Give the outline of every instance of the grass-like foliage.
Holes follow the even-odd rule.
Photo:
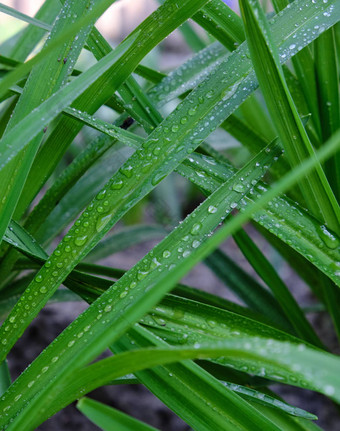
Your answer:
[[[258,244],[268,243],[310,288],[320,310],[332,322],[334,333],[340,335],[340,157],[339,104],[340,0],[273,0],[265,10],[258,0],[240,0],[240,17],[221,0],[166,0],[116,47],[112,47],[95,27],[96,21],[115,0],[46,0],[34,19],[1,4],[0,11],[27,23],[26,27],[0,47],[0,312],[2,323],[0,330],[0,430],[31,431],[76,399],[78,409],[103,430],[153,430],[149,425],[83,396],[99,386],[142,383],[194,430],[317,431],[315,415],[285,402],[270,386],[288,385],[320,392],[336,403],[340,402],[340,361],[306,318],[306,308],[295,299],[291,286],[283,281],[271,256],[266,255],[243,228],[249,222]],[[50,302],[85,301],[90,305],[12,383],[8,370],[7,355],[39,312]],[[146,56],[177,28],[192,51],[192,57],[166,75],[148,67]],[[240,299],[241,305],[179,282],[201,261]],[[152,239],[160,242],[129,270],[99,265],[99,260]],[[241,268],[232,254],[218,249],[230,235],[257,274],[256,278]],[[153,212],[152,224],[145,225],[141,213],[144,207]],[[229,143],[231,134],[233,145],[216,145],[217,136]],[[113,353],[107,359],[96,360],[107,348]]]

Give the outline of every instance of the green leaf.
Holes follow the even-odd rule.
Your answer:
[[[43,130],[47,123],[59,113],[58,108],[62,100],[56,101],[52,111],[48,111],[45,103],[40,102],[50,100],[49,96],[58,94],[58,90],[63,87],[62,91],[66,89],[65,82],[72,70],[92,25],[82,29],[74,39],[70,39],[57,50],[47,56],[41,64],[33,69],[16,106],[14,113],[9,122],[1,142],[2,149],[1,154],[0,175],[1,193],[4,197],[0,204],[0,236],[1,240],[14,211],[31,165],[40,145],[43,134]],[[60,14],[60,19],[56,20],[51,32],[50,37],[44,45],[50,46],[69,26],[77,17],[87,13],[87,1],[83,0],[79,2],[65,5]],[[33,113],[31,119],[33,128],[26,130],[24,124]],[[63,98],[66,103],[65,108],[79,93],[79,87],[78,92],[73,94],[73,99]],[[18,154],[25,146],[25,151]],[[45,114],[40,109],[46,109]],[[19,143],[19,149],[15,147]]]
[[[211,430],[211,425],[210,417],[215,418],[205,401],[209,392],[206,376],[196,364],[186,361],[186,363],[170,365],[136,373],[145,386],[160,398],[167,405],[195,429]],[[155,346],[162,347],[167,345],[160,343],[158,339],[149,332],[141,331],[142,328],[135,327],[134,330],[129,332],[129,338],[124,337],[124,341],[120,341],[118,348],[115,345],[115,352],[134,349],[138,346],[143,348]],[[304,426],[300,426],[294,421],[298,420],[270,408],[265,408],[257,403],[249,401],[257,410],[264,411],[264,415],[271,418],[272,422],[279,426],[280,429],[295,430],[305,430]],[[161,390],[165,385],[172,390],[165,392]],[[299,419],[304,424],[309,424],[310,422]],[[215,405],[216,397],[212,401],[212,405]],[[198,403],[195,402],[198,397]]]
[[[163,279],[170,280],[169,273],[178,274],[177,269],[178,265],[183,265],[183,260],[178,260],[178,256],[185,257],[184,262],[188,260],[190,253],[195,254],[200,248],[200,243],[233,208],[233,203],[239,201],[247,189],[242,194],[232,189],[233,184],[239,183],[239,178],[247,175],[249,182],[248,188],[252,187],[251,181],[257,179],[262,176],[264,172],[260,162],[267,167],[269,163],[277,153],[277,146],[268,152],[264,150],[254,159],[223,185],[202,204],[174,231],[150,252],[149,257],[145,258],[129,271],[107,291],[82,315],[77,324],[84,328],[91,328],[92,334],[96,330],[97,336],[91,338],[92,343],[86,338],[79,338],[76,344],[72,334],[68,341],[69,347],[53,366],[45,373],[44,377],[48,377],[55,367],[59,367],[67,360],[69,372],[72,362],[77,368],[81,362],[85,363],[98,352],[98,353],[110,343],[113,335],[110,326],[102,325],[100,321],[103,316],[101,302],[106,304],[106,300],[114,301],[111,297],[111,291],[115,291],[114,298],[117,303],[114,307],[113,301],[105,306],[105,319],[114,319],[117,330],[113,332],[116,337],[129,321],[130,308],[134,303],[129,300],[128,290],[132,288],[134,301],[139,296],[142,308],[138,314],[134,309],[135,305],[130,309],[135,319],[141,317],[147,311],[148,307],[156,302],[167,291],[158,289],[155,286],[164,286],[167,290],[171,285]],[[2,355],[6,355],[15,338],[19,336],[24,327],[48,299],[52,292],[47,289],[48,278],[44,279],[41,273],[43,269],[49,272],[51,267],[48,260],[29,288],[29,293],[25,292],[0,330],[8,326],[6,322],[10,322],[9,329],[3,339]],[[35,306],[30,308],[22,325],[12,325],[12,319],[16,320],[17,312],[22,303],[29,301],[29,297],[34,297]],[[36,391],[44,379],[30,389]],[[145,291],[145,287],[154,285],[153,289]],[[54,343],[53,348],[59,350],[58,343]],[[122,315],[118,310],[118,306],[125,311]],[[48,348],[44,353],[50,356]],[[156,269],[161,265],[161,273]],[[60,343],[65,344],[62,336]],[[52,353],[52,357],[60,355]],[[42,355],[38,360],[44,360]],[[21,398],[17,406],[21,405]],[[95,315],[99,318],[94,321]],[[39,362],[35,365],[40,368]],[[68,331],[73,331],[71,326]],[[79,331],[84,333],[84,329]]]
[[[244,41],[244,35],[242,22],[238,15],[222,1],[218,0],[212,0],[192,18],[207,31],[213,35],[217,40],[231,51],[235,49],[237,45]]]
[[[252,218],[277,237],[293,248],[340,286],[340,281],[338,272],[339,268],[338,263],[340,259],[340,238],[318,222],[309,213],[285,196],[274,198],[264,207],[254,214]],[[179,172],[207,193],[211,193],[233,172],[232,168],[226,166],[212,159],[196,154],[190,156],[191,162],[187,161],[178,168]],[[238,207],[242,212],[258,198],[267,192],[269,187],[261,181],[253,190],[242,199]],[[197,169],[205,174],[205,178],[196,174]],[[201,168],[206,164],[206,169]]]
[[[186,22],[179,28],[186,42],[191,49],[195,52],[199,51],[204,48],[205,48],[206,44],[199,34],[198,34],[190,23],[191,22]]]
[[[263,11],[257,0],[242,0],[240,4],[251,57],[261,89],[281,142],[287,154],[288,159],[292,166],[297,166],[306,158],[313,156],[314,150],[298,114],[284,78],[277,49],[272,39],[269,27]],[[299,184],[309,207],[316,217],[321,217],[331,229],[340,234],[339,222],[340,216],[340,208],[329,185],[320,163],[310,175]],[[295,43],[291,45],[292,49],[296,47]]]
[[[35,18],[33,18],[20,12],[15,9],[10,7],[3,4],[0,4],[0,12],[4,13],[20,20],[26,22],[44,30],[50,31],[51,30],[51,26]]]
[[[254,401],[264,405],[265,406],[269,406],[282,411],[293,416],[304,418],[310,420],[318,420],[317,416],[297,407],[292,406],[271,396],[259,391],[255,390],[251,388],[236,384],[225,382],[222,383],[229,388],[239,394],[247,400]]]
[[[261,285],[237,265],[224,253],[220,250],[216,250],[205,261],[210,269],[247,305],[252,309],[262,314],[281,328],[291,331],[291,326],[286,318],[280,305],[270,292]]]
[[[208,254],[211,249],[216,248],[217,244],[223,240],[227,234],[232,234],[240,227],[242,223],[250,217],[252,213],[256,211],[260,206],[265,204],[277,194],[284,191],[290,186],[296,182],[300,176],[312,169],[315,163],[314,159],[309,159],[305,161],[297,168],[280,181],[276,186],[275,189],[271,189],[267,194],[254,204],[253,204],[251,209],[231,220],[227,225],[215,233],[215,235],[206,241],[203,248],[202,246],[193,253],[195,260],[183,260],[177,265],[176,272],[172,271],[171,274],[171,279],[169,276],[170,272],[168,271],[165,279],[158,279],[154,287],[154,291],[155,293],[160,286],[170,286],[183,275],[194,262],[201,260],[203,256]],[[325,147],[318,151],[319,160],[322,161],[339,147],[340,139],[340,133],[337,133],[329,142]],[[55,342],[52,348],[45,350],[44,354],[39,357],[40,361],[44,355],[50,355],[51,358],[55,357],[56,359],[53,366],[46,370],[45,375],[48,379],[49,374],[48,371],[56,367],[55,363],[61,364],[60,357],[58,356],[54,356],[53,347],[58,352],[58,342]],[[26,414],[22,414],[19,420],[27,421],[30,416],[30,408],[39,403],[40,399],[45,399],[45,392],[48,391],[48,385],[34,400],[29,409],[26,409]],[[25,399],[24,393],[27,391],[27,381],[25,382],[22,388],[21,398],[16,403],[15,407],[20,409],[20,405]],[[42,366],[37,359],[34,364],[32,364],[29,371],[35,375],[35,366],[39,371]],[[82,314],[82,319],[78,318],[78,322],[74,323],[70,330],[76,325],[79,321],[84,320],[84,316],[92,312],[94,304],[93,304],[88,311]],[[17,380],[16,386],[21,383],[19,381],[27,377],[30,382],[31,377],[24,374]],[[103,295],[100,301],[97,301],[97,305],[101,308],[101,302],[106,300],[105,296],[109,296],[110,291],[108,291],[108,295]],[[329,388],[327,384],[324,388],[325,391],[329,396],[331,391],[333,392],[334,387]],[[128,308],[124,308],[124,318],[126,320]],[[146,305],[145,301],[148,296],[144,293],[142,302]],[[96,338],[96,348],[98,348],[98,338]],[[65,355],[66,351],[65,350],[62,357],[65,361]],[[108,340],[102,344],[106,347]],[[134,318],[138,318],[135,312],[134,313]],[[93,323],[90,319],[90,328]],[[6,393],[10,396],[11,390]],[[9,409],[10,409],[13,404],[8,405]],[[141,280],[139,284],[143,284],[143,280]],[[39,382],[43,383],[44,378]],[[86,325],[86,321],[81,323]],[[73,357],[67,359],[68,363],[71,358]],[[124,302],[124,296],[121,301]],[[79,347],[79,339],[78,341],[78,349]],[[92,350],[92,358],[94,353]],[[14,394],[16,388],[14,386]],[[42,363],[46,362],[43,359]],[[34,388],[37,389],[37,384]],[[137,307],[135,304],[133,308]],[[62,337],[62,344],[64,340]],[[80,359],[77,357],[76,361]],[[318,365],[318,372],[320,369]],[[99,347],[98,352],[101,350]],[[110,339],[112,340],[112,334]],[[332,380],[334,377],[332,374]],[[26,415],[28,412],[28,418]],[[125,326],[127,322],[125,321]]]
[[[302,344],[295,344],[258,337],[240,337],[226,341],[217,341],[213,343],[203,343],[192,346],[184,346],[168,349],[150,349],[148,363],[143,362],[143,356],[147,357],[147,352],[134,350],[134,370],[127,362],[124,367],[122,358],[114,357],[108,358],[77,372],[74,377],[74,382],[69,384],[79,388],[83,385],[87,392],[112,380],[124,371],[125,374],[164,363],[183,360],[187,358],[200,358],[223,357],[225,361],[237,359],[244,362],[246,368],[248,364],[253,364],[255,374],[260,374],[261,363],[265,371],[268,367],[277,372],[275,379],[321,392],[335,400],[339,400],[340,388],[339,378],[335,378],[336,370],[339,365],[339,358],[335,355],[308,348]],[[320,370],[319,363],[325,364],[325,368]],[[130,353],[124,353],[120,355],[127,358]],[[287,382],[284,376],[291,376]],[[151,357],[153,351],[155,357]]]
[[[48,256],[41,247],[32,236],[17,223],[12,219],[6,231],[4,238],[5,241],[22,251],[30,256],[37,257],[45,260]]]
[[[307,11],[306,20],[302,23],[298,24],[298,27],[291,27],[291,21],[294,17],[296,13],[295,6],[289,9],[291,10],[287,10],[287,21],[283,20],[279,25],[275,25],[277,20],[274,19],[273,24],[276,30],[282,28],[289,33],[293,32],[303,31],[307,29],[313,22],[315,15],[315,11],[311,9]],[[42,185],[41,178],[39,179],[40,172],[44,172],[44,171],[53,158],[50,157],[50,153],[42,154],[45,152],[43,151],[39,154],[41,154],[41,161],[37,162],[35,169],[35,176],[30,183],[30,187],[26,188],[23,196],[32,196],[28,199],[28,203],[38,190],[36,188],[37,184]],[[61,137],[59,129],[56,135],[59,139],[53,145],[51,149],[52,154],[60,154],[60,139],[66,146],[69,139],[74,135],[70,135],[70,129],[74,128],[71,122],[66,126],[66,133]],[[240,52],[242,60],[242,64],[230,64],[230,70],[241,70],[248,63],[243,58],[244,53],[242,49]],[[224,73],[225,66],[218,67],[220,75],[217,79],[218,83],[221,80],[223,84],[224,77]],[[227,82],[221,86],[222,92],[226,91],[226,88],[232,87],[236,80],[232,80]],[[215,118],[214,122],[211,124],[221,122],[220,113],[225,111],[216,110],[213,114]],[[318,9],[317,12],[322,12],[322,10],[327,10],[332,5],[328,4],[319,3],[321,4],[317,5]],[[202,95],[198,97],[201,97],[208,93],[210,94],[211,89],[207,81],[207,87],[199,93]],[[289,40],[284,40],[282,47],[284,51],[289,44]],[[301,45],[310,41],[305,38],[300,40]],[[331,25],[332,20],[327,20],[323,25]],[[235,104],[239,103],[237,97],[231,101]],[[278,43],[282,43],[282,39],[285,39],[281,33],[282,38],[278,38]],[[294,50],[292,50],[287,55],[287,59],[290,54],[294,54]],[[86,101],[87,107],[93,98]],[[196,97],[192,97],[192,102],[195,103]],[[233,92],[228,92],[229,96],[231,97]],[[186,112],[182,112],[181,116],[185,116]],[[296,7],[301,7],[302,2]],[[332,15],[332,19],[335,18],[336,20],[336,16]],[[243,87],[242,90],[243,92],[246,87]],[[241,87],[240,85],[239,91],[241,91]],[[294,34],[290,37],[293,38]],[[219,93],[220,89],[216,92]],[[76,132],[80,129],[78,129],[74,132]],[[43,176],[44,179],[47,176]],[[245,77],[247,74],[245,72]],[[63,130],[63,127],[60,128]]]
[[[332,382],[331,375],[338,365],[339,359],[333,355],[317,351],[300,344],[295,344],[258,337],[238,337],[232,340],[198,343],[190,347],[184,346],[173,348],[153,337],[149,332],[135,326],[128,338],[124,336],[124,341],[118,343],[118,351],[129,346],[130,352],[121,353],[112,357],[105,359],[75,373],[73,381],[66,384],[63,388],[63,396],[57,397],[56,404],[67,404],[81,393],[87,393],[100,386],[107,384],[121,375],[168,363],[180,361],[190,358],[206,358],[219,356],[232,361],[238,360],[246,364],[252,363],[255,370],[261,366],[275,370],[277,379],[290,376],[294,385],[299,385],[319,390],[324,393],[331,393],[333,397],[339,397],[338,380]],[[185,379],[185,374],[180,371],[181,367],[192,371],[196,370],[195,380],[201,373],[201,379],[204,375],[196,365],[185,362],[172,367],[177,373],[172,375],[174,381],[171,390],[176,390],[176,380]],[[303,415],[311,419],[313,415],[281,405],[280,408],[288,410],[290,414]],[[139,349],[135,347],[145,347],[145,340],[152,341],[151,346],[156,344],[157,348]],[[183,394],[181,402],[185,404],[186,396],[188,403],[193,402],[193,395]],[[321,372],[318,365],[321,360],[328,365],[329,369]],[[224,412],[235,421],[239,421],[231,409]],[[191,423],[204,422],[197,411],[198,417],[192,417]],[[143,381],[143,373],[136,373]],[[150,373],[159,374],[159,368]],[[198,390],[196,396],[205,396]],[[220,390],[220,396],[229,395]],[[213,403],[219,404],[216,397]],[[207,391],[205,397],[211,397]],[[231,398],[230,402],[234,401],[238,398]],[[317,382],[312,378],[318,376]],[[206,413],[213,417],[212,412]],[[215,390],[220,386],[215,384]],[[205,429],[201,424],[199,429]],[[194,379],[192,375],[192,382],[194,386]],[[220,412],[224,410],[219,407]]]
[[[320,347],[323,348],[323,346],[309,322],[307,321],[306,317],[287,287],[279,276],[274,268],[247,234],[244,230],[240,230],[233,237],[248,261],[259,275],[272,291],[275,297],[284,311],[286,317],[290,322],[294,328],[297,335],[303,339]]]
[[[36,46],[41,40],[46,33],[43,29],[33,26],[29,26],[21,31],[20,35],[16,41],[14,45],[10,50],[9,55],[14,59],[20,61],[24,61],[27,57],[33,51]],[[42,22],[46,25],[52,25],[61,8],[61,3],[57,0],[46,0],[36,14],[35,18]]]
[[[207,0],[199,0],[193,3],[188,1],[182,2],[181,7],[174,6],[175,0],[168,0],[131,33],[123,43],[133,43],[126,53],[119,64],[113,64],[112,68],[103,75],[71,105],[75,108],[93,114],[106,102],[123,82],[134,70],[147,53],[177,27],[199,9]],[[28,179],[17,210],[17,216],[21,216],[57,165],[60,159],[81,128],[78,122],[68,119],[63,119],[56,126],[38,155],[32,167],[32,174]],[[145,38],[144,34],[150,34],[150,38]],[[99,63],[105,61],[104,57]],[[114,53],[110,53],[106,58]]]
[[[88,262],[93,262],[128,248],[133,245],[141,243],[149,240],[161,238],[166,235],[166,231],[163,227],[155,225],[139,225],[135,226],[127,227],[111,235],[106,239],[102,241],[89,253],[85,259]]]
[[[112,4],[114,0],[99,0],[96,5],[91,11],[72,24],[59,36],[37,55],[16,69],[3,80],[0,84],[0,96],[2,96],[11,86],[15,84],[27,74],[31,71],[33,67],[43,61],[47,55],[54,52],[66,41],[75,37],[78,32],[94,21]]]
[[[51,298],[48,303],[49,304],[64,302],[77,302],[82,301],[80,297],[74,293],[66,289],[59,289]],[[0,319],[3,320],[7,317],[10,311],[20,297],[18,294],[6,299],[0,300]],[[12,285],[14,290],[15,286],[16,285]],[[20,281],[23,281],[24,276]],[[27,281],[25,279],[26,283],[27,285]],[[30,275],[30,279],[32,278]]]
[[[11,383],[11,379],[8,367],[7,359],[0,365],[0,395],[2,395],[7,390]]]
[[[85,103],[87,97],[92,96],[93,100],[88,101],[89,115],[106,102],[103,94],[111,96],[109,89],[120,92],[120,98],[114,96],[107,104],[112,109],[122,113],[122,106],[126,104],[126,110],[149,132],[154,122],[157,127],[141,144],[143,144],[114,177],[109,183],[109,187],[122,177],[125,183],[120,191],[114,191],[115,197],[106,187],[97,196],[92,213],[85,216],[88,210],[81,216],[78,224],[71,228],[71,238],[66,236],[65,240],[52,256],[52,264],[47,261],[39,274],[31,273],[37,277],[27,289],[33,289],[33,294],[37,294],[38,299],[43,301],[33,310],[33,314],[39,310],[45,301],[44,292],[46,285],[45,281],[48,281],[49,290],[54,291],[63,279],[66,286],[72,282],[75,289],[78,289],[84,298],[89,295],[90,300],[110,286],[112,281],[91,276],[87,274],[80,274],[78,280],[73,279],[72,269],[98,242],[105,232],[139,201],[156,186],[158,181],[176,169],[181,173],[182,169],[192,170],[195,176],[199,177],[202,184],[217,190],[201,207],[184,221],[183,226],[171,233],[169,237],[156,248],[156,256],[152,252],[132,270],[128,272],[122,277],[105,293],[60,336],[31,366],[7,392],[6,399],[7,404],[3,403],[6,415],[2,414],[8,424],[0,425],[0,429],[9,425],[10,429],[34,428],[57,407],[56,401],[59,396],[62,402],[67,402],[66,398],[62,399],[64,393],[63,388],[71,382],[73,376],[77,373],[81,374],[83,366],[90,362],[113,341],[128,330],[134,322],[146,313],[151,313],[151,307],[185,275],[196,263],[200,261],[229,235],[235,232],[241,223],[253,216],[253,211],[259,212],[261,205],[269,204],[265,212],[268,218],[265,224],[269,230],[274,217],[269,220],[271,213],[269,199],[286,188],[300,177],[301,173],[309,172],[314,162],[310,161],[302,168],[284,180],[273,187],[263,198],[261,194],[256,192],[258,186],[250,183],[258,181],[259,171],[244,177],[239,176],[248,173],[249,166],[234,174],[230,168],[227,173],[224,169],[224,158],[212,152],[208,145],[203,144],[200,149],[203,153],[212,154],[219,163],[218,168],[209,170],[208,163],[214,159],[201,157],[201,164],[194,165],[200,158],[193,155],[193,161],[189,159],[183,162],[188,153],[198,146],[217,126],[223,122],[226,116],[230,115],[244,99],[257,85],[250,63],[246,56],[245,45],[230,55],[227,60],[216,66],[215,71],[196,89],[189,94],[183,102],[158,126],[157,110],[148,113],[146,107],[154,109],[152,101],[147,98],[143,99],[144,91],[130,79],[121,87],[115,88],[109,85],[103,78],[101,82],[102,87],[96,87],[98,93],[103,90],[102,96],[98,96],[95,91],[85,90],[86,96],[81,97],[83,105],[80,110],[88,109]],[[224,418],[231,417],[229,429],[235,429],[235,423],[246,429],[253,426],[252,416],[256,418],[255,428],[260,429],[289,429],[294,428],[291,421],[286,419],[287,415],[277,412],[267,416],[265,406],[259,406],[249,400],[250,407],[242,400],[227,391],[207,373],[203,372],[193,363],[187,363],[162,368],[155,375],[153,389],[160,381],[161,391],[166,385],[169,389],[175,387],[167,396],[166,403],[170,406],[174,405],[183,418],[188,419],[189,425],[196,429],[223,428],[225,424]],[[39,163],[46,161],[46,165],[39,172],[37,181],[26,181],[26,187],[31,190],[28,195],[24,194],[14,216],[19,218],[39,189],[38,184],[42,184],[51,172],[51,166],[55,165],[84,122],[80,122],[70,118],[63,118],[51,124],[52,134],[49,133],[37,158],[32,175]],[[275,19],[280,23],[278,34],[280,49],[288,48],[293,43],[295,39],[301,41],[301,47],[317,36],[313,29],[316,24],[316,17],[321,25],[326,22],[325,26],[332,25],[337,12],[331,13],[329,17],[324,17],[334,5],[317,3],[310,13],[311,7],[304,9],[306,21],[299,21],[301,15],[297,13],[302,4],[301,0],[297,0],[292,6]],[[249,204],[244,213],[230,219],[227,225],[217,230],[212,237],[206,238],[216,226],[218,222],[230,212],[229,208],[224,208],[223,213],[218,212],[228,203],[222,202],[225,194],[234,199],[228,205],[233,207],[235,203],[237,207],[242,209],[243,203],[254,187],[255,195],[251,197],[257,200],[255,204]],[[320,242],[324,242],[325,246],[333,251],[325,253],[332,263],[328,270],[336,279],[339,268],[336,263],[335,257],[338,252],[337,245],[337,236],[328,230],[321,226]],[[33,304],[23,302],[21,309],[17,308],[21,315],[11,315],[6,323],[21,326],[16,337],[26,324],[31,320],[32,316],[27,316],[31,310],[25,308]],[[11,294],[10,289],[14,287],[14,293],[27,286],[28,277],[22,277],[26,279],[7,284],[2,297],[9,298]],[[155,163],[149,172],[141,172],[147,163],[147,156],[159,151],[163,153],[151,161]],[[338,144],[334,140],[327,144],[321,153],[321,158],[335,151]],[[97,222],[107,216],[111,217],[102,231],[92,235],[94,229],[98,227]],[[135,51],[136,59],[127,62],[131,70],[124,75],[124,80],[141,59],[137,57],[138,50]],[[264,163],[263,170],[267,169],[267,164],[276,158],[272,154],[268,154],[258,163]],[[223,174],[226,181],[221,187],[229,185],[229,189],[225,188],[223,194],[218,194],[220,181],[219,173]],[[79,212],[83,208],[78,201],[84,196],[76,196],[77,202],[71,205],[65,210],[77,208]],[[81,243],[88,231],[91,236],[83,249],[82,244],[75,246],[75,241]],[[133,102],[133,93],[135,89],[138,93],[137,101],[128,109],[129,100]],[[175,377],[172,384],[168,374],[170,369],[175,369]],[[192,413],[201,410],[201,415],[196,423]],[[139,41],[152,44],[152,40],[143,33],[144,39]],[[237,179],[239,181],[234,190],[230,190],[231,182]],[[252,362],[245,360],[246,365],[256,367],[256,359]],[[64,160],[61,165],[56,171],[53,178],[65,165]],[[131,168],[136,169],[130,182],[129,178]],[[228,399],[235,407],[235,411],[230,411]],[[221,102],[221,94],[225,95],[226,90],[229,96]],[[75,145],[67,155],[75,155]],[[1,339],[5,347],[8,340],[5,336]],[[55,151],[53,145],[60,143],[60,149]],[[207,329],[206,339],[214,331]],[[192,247],[183,239],[188,236]],[[157,330],[166,335],[163,326]],[[126,350],[131,350],[134,345],[126,345]],[[189,404],[185,406],[184,398],[189,398]],[[160,345],[168,349],[167,345],[158,340]],[[249,123],[247,114],[241,118]],[[170,26],[172,21],[167,23],[164,15],[165,26]],[[8,326],[3,326],[3,333],[7,332]],[[87,271],[91,273],[96,270],[88,267]],[[29,237],[25,237],[25,244],[30,242]],[[16,276],[15,267],[10,277]],[[189,114],[189,109],[193,105],[195,109],[190,111],[193,115]],[[310,237],[318,235],[316,229]],[[156,336],[147,339],[152,343]],[[200,226],[201,222],[205,225],[206,231]],[[156,138],[160,139],[159,143],[152,142]],[[299,211],[300,206],[296,205],[295,212]],[[297,430],[301,422],[295,422]],[[93,193],[92,189],[88,195],[88,200]],[[133,138],[127,135],[126,142]],[[39,275],[45,276],[44,280],[40,280]],[[297,222],[293,227],[297,233]],[[71,254],[73,248],[79,252]],[[231,305],[224,303],[220,305],[227,307]],[[103,180],[105,173],[98,176]],[[144,157],[140,163],[137,157]],[[240,196],[231,194],[238,191]],[[8,413],[7,406],[13,408]],[[4,245],[2,252],[9,247]],[[323,255],[320,261],[326,262]],[[15,418],[16,413],[20,411],[20,415]],[[143,175],[136,179],[134,175]],[[57,275],[59,279],[51,281]],[[234,76],[235,69],[239,76]],[[299,242],[294,239],[294,246]],[[213,425],[208,425],[211,418]],[[240,160],[238,151],[236,159]],[[306,33],[312,35],[305,38]],[[190,231],[190,235],[182,235]],[[28,298],[28,290],[24,295]],[[242,308],[243,314],[248,312]],[[89,134],[85,128],[84,134]],[[135,144],[140,144],[138,138]],[[230,179],[230,173],[235,175]],[[85,224],[90,220],[90,226]],[[204,300],[210,300],[205,295]],[[137,103],[141,103],[140,110]],[[63,126],[59,132],[59,125]],[[311,226],[318,226],[316,222]],[[175,6],[180,7],[176,1]],[[335,139],[340,139],[336,134]],[[204,209],[209,215],[204,214]],[[35,269],[40,265],[35,264]],[[10,419],[15,419],[11,424]],[[285,26],[289,22],[290,27]],[[239,82],[239,86],[233,86]],[[289,229],[285,229],[286,235]],[[165,243],[166,249],[162,249]],[[291,36],[285,37],[286,33]],[[218,207],[217,212],[213,209]],[[241,66],[234,68],[230,66]],[[110,195],[107,201],[106,196]],[[227,78],[227,82],[222,81]],[[164,153],[169,150],[169,154]],[[204,324],[201,319],[200,324]],[[170,337],[175,335],[170,333]],[[280,372],[277,367],[276,372]]]
[[[133,430],[140,431],[155,431],[156,429],[137,420],[123,413],[118,410],[88,398],[81,398],[77,404],[77,408],[95,424],[100,427],[105,431],[112,431],[113,429],[119,431],[129,431]]]
[[[333,27],[321,35],[315,42],[315,61],[317,73],[317,78],[319,102],[320,118],[322,126],[322,137],[324,141],[339,129],[340,125],[340,92],[337,84],[339,75],[337,55],[335,41],[335,32]],[[336,197],[340,200],[340,171],[340,159],[338,153],[334,157],[328,160],[325,166],[328,179],[333,188]]]

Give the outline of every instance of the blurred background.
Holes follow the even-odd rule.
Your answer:
[[[203,199],[202,195],[182,178],[173,173],[149,196],[128,213],[117,227],[118,233],[135,224],[155,224],[169,228],[175,225]],[[87,305],[71,303],[47,306],[33,323],[13,350],[9,359],[13,378],[18,375]],[[101,388],[90,396],[116,407],[164,431],[185,431],[190,429],[155,397],[139,384],[122,386]],[[96,24],[98,28],[114,47],[154,10],[160,3],[155,0],[120,0],[111,6]],[[144,63],[158,70],[167,72],[177,67],[193,55],[193,50],[186,42],[181,32],[177,30],[148,55]],[[320,395],[310,392],[285,387],[279,391],[288,402],[306,409],[318,415],[320,419],[319,423],[327,431],[335,431],[337,420],[334,407]],[[298,302],[306,306],[313,305],[314,301],[308,288],[280,256],[255,230],[248,226],[247,231],[258,244],[290,288]],[[74,406],[70,406],[38,429],[44,431],[71,430],[94,431],[98,429],[80,414]],[[204,289],[237,302],[239,301],[233,294],[204,264],[200,264],[183,281],[189,285]],[[155,238],[144,241],[99,262],[106,265],[119,268],[128,269],[146,254],[161,238],[155,234]],[[217,149],[225,151],[236,164],[244,159],[244,150],[235,139],[222,130],[213,133],[208,142]],[[28,24],[0,12],[0,44],[11,39]],[[71,148],[67,157],[60,165],[59,172],[73,159],[76,154],[99,134],[91,129],[85,127]],[[242,255],[235,243],[230,239],[222,247],[223,251],[245,271],[262,283]],[[44,0],[6,0],[2,3],[30,16],[34,16],[42,4]],[[332,331],[329,320],[325,319],[321,313],[310,313],[310,318],[323,339],[333,343]],[[78,66],[82,70],[86,69],[94,60],[89,53],[83,53]],[[103,159],[103,166],[109,174],[112,165],[109,152]],[[209,43],[210,39],[196,24],[191,23],[205,42]],[[93,191],[89,188],[89,193],[95,194],[101,184],[91,183],[91,174],[84,180],[93,185]],[[52,213],[52,218],[59,221],[62,211],[62,201],[60,210]],[[238,11],[237,0],[231,0],[227,3]],[[130,154],[128,149],[122,156],[122,160]],[[51,243],[48,249],[52,250],[57,242]],[[58,241],[66,230],[61,230]],[[6,54],[0,47],[0,54]],[[175,105],[170,105],[169,112]]]

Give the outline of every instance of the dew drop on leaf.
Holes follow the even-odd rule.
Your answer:
[[[239,193],[240,193],[244,192],[245,188],[243,184],[235,183],[237,184],[234,184],[232,188],[233,188],[233,190]]]
[[[107,215],[98,219],[96,225],[96,230],[98,233],[102,231],[109,222],[111,220],[112,216],[110,213],[109,215]]]
[[[202,227],[202,224],[200,223],[195,223],[192,228],[191,230],[191,234],[196,235],[194,234],[198,234]]]
[[[325,225],[322,225],[317,228],[318,233],[321,239],[328,248],[332,249],[336,249],[339,245],[340,243],[338,238],[336,238],[334,234],[329,231]]]
[[[75,239],[75,245],[80,246],[84,245],[87,239],[87,235],[82,235],[84,236],[80,236]]]

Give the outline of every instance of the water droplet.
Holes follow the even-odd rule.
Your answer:
[[[162,264],[156,259],[158,258],[153,258],[151,263],[150,268],[152,270],[156,268]]]
[[[202,227],[201,223],[195,223],[192,228],[191,230],[191,234],[195,235],[196,233],[197,235]]]
[[[110,312],[112,310],[112,306],[111,305],[107,305],[104,309],[105,312]]]
[[[96,225],[96,230],[98,233],[101,232],[110,221],[112,217],[112,215],[110,214],[108,215],[107,215],[98,219]]]
[[[40,289],[41,294],[42,293],[46,293],[47,291],[47,287],[46,286],[42,286]]]
[[[148,274],[148,271],[138,271],[137,275],[137,279],[139,280],[143,280]]]
[[[75,239],[75,243],[77,246],[81,246],[84,245],[87,239],[87,235],[82,235],[84,236],[80,236]]]
[[[193,249],[194,248],[198,248],[200,244],[200,241],[196,240],[194,240],[192,244]]]
[[[131,178],[133,174],[133,168],[130,164],[129,166],[122,166],[124,167],[120,168],[120,172],[125,176],[128,178]]]
[[[213,214],[217,212],[217,208],[216,207],[211,205],[211,206],[208,207],[208,211],[209,213]]]
[[[162,173],[157,173],[159,174],[156,174],[152,180],[152,185],[155,186],[161,182],[161,181],[167,176]]]
[[[113,190],[118,190],[122,188],[124,183],[122,183],[124,182],[120,180],[120,181],[113,182],[110,187]]]
[[[190,116],[194,116],[197,110],[197,106],[193,106],[195,107],[191,107],[188,111],[188,115]]]
[[[44,279],[43,278],[41,275],[37,275],[35,278],[35,281],[39,283],[40,282]]]
[[[215,325],[217,325],[215,321],[211,320],[207,320],[208,325],[213,328],[217,326]]]
[[[169,258],[171,256],[171,252],[169,250],[165,250],[162,255],[163,255],[164,258]]]
[[[321,239],[328,248],[333,249],[337,248],[339,245],[339,240],[334,234],[329,231],[325,225],[324,225],[317,227],[318,233]]]
[[[106,190],[105,189],[101,191],[97,194],[96,198],[97,200],[101,200],[104,199],[104,198],[106,194]]]
[[[237,184],[234,184],[232,188],[233,188],[233,190],[239,193],[243,193],[245,190],[245,188],[243,184],[235,183]]]

